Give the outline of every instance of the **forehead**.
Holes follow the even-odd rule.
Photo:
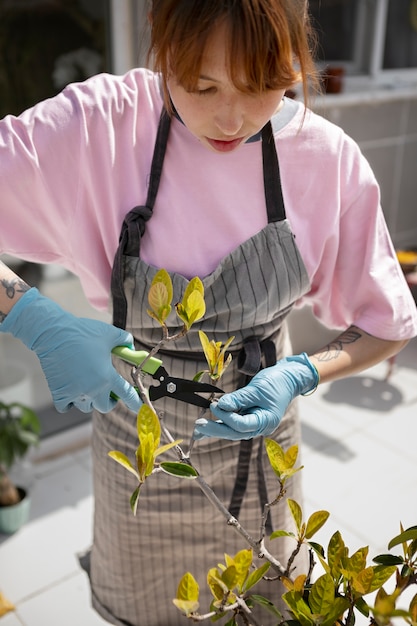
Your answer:
[[[230,38],[230,34],[226,24],[222,23],[218,28],[214,28],[208,37],[202,52],[200,71],[200,77],[220,77],[224,78],[230,76],[232,64],[231,63]],[[236,61],[232,65],[237,66],[240,64]]]

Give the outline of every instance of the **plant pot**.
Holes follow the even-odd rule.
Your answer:
[[[16,504],[8,506],[0,506],[0,533],[7,534],[12,534],[18,530],[28,521],[30,509],[30,498],[25,489],[18,487],[18,490],[21,496],[21,500]]]

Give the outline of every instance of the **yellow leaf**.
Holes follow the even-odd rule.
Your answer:
[[[235,556],[234,560],[234,564],[236,569],[237,575],[236,585],[239,587],[239,591],[241,590],[246,579],[249,573],[253,558],[253,554],[251,549],[245,549],[238,552]]]
[[[154,455],[156,457],[162,454],[172,448],[182,443],[183,439],[179,439],[159,447],[155,452]]]
[[[143,404],[140,409],[137,418],[137,431],[139,440],[141,441],[142,437],[152,432],[155,444],[155,450],[158,448],[160,440],[161,434],[161,429],[158,417],[153,409],[147,405]]]
[[[207,575],[207,583],[214,597],[218,600],[223,600],[224,596],[228,591],[227,585],[221,580],[221,576],[216,568],[211,568]]]
[[[161,283],[165,286],[167,293],[167,304],[171,304],[173,296],[173,288],[171,279],[168,273],[165,269],[160,269],[155,275],[152,281],[152,285],[156,284]]]
[[[417,623],[417,594],[415,595],[414,595],[410,603],[409,608],[409,612],[413,623]]]
[[[284,457],[284,453],[282,447],[275,441],[269,438],[265,438],[265,446],[269,461],[273,470],[276,474],[279,477],[286,468]]]
[[[155,275],[148,293],[148,301],[151,309],[147,311],[150,316],[155,319],[161,324],[163,324],[171,311],[171,303],[173,295],[173,291],[172,282],[170,277],[166,270],[159,270]]]
[[[301,593],[305,592],[304,591],[304,587],[307,576],[304,574],[297,576],[295,580],[294,581],[294,590],[298,591]]]
[[[15,606],[9,601],[7,599],[0,591],[0,617],[6,614],[7,613],[15,610]]]
[[[209,366],[211,365],[213,358],[213,347],[207,336],[204,332],[200,330],[199,333],[199,337],[203,350],[206,360]]]
[[[174,604],[184,615],[188,617],[188,616],[197,612],[199,608],[199,603],[197,602],[182,600],[177,599],[173,599]]]
[[[185,309],[188,321],[190,326],[196,321],[204,316],[206,309],[203,295],[199,291],[195,290],[189,296],[186,301],[183,302],[184,309]]]
[[[296,524],[297,530],[300,531],[302,520],[302,510],[299,504],[295,501],[291,499],[288,499],[287,502],[294,520]]]
[[[309,518],[307,523],[305,535],[306,539],[310,539],[326,522],[329,516],[329,512],[324,510],[320,510],[313,513]]]
[[[197,602],[199,598],[199,586],[197,582],[191,573],[187,572],[182,578],[178,586],[176,599]]]
[[[116,450],[108,452],[108,456],[112,458],[126,469],[133,474],[139,479],[139,475],[126,455],[119,451]]]
[[[154,453],[156,448],[152,432],[147,434],[142,435],[140,443],[136,451],[137,464],[140,480],[143,482],[147,476],[151,475],[154,465]]]
[[[228,590],[232,590],[235,586],[238,580],[238,574],[237,569],[235,565],[230,565],[230,566],[226,568],[222,575],[221,579],[225,584],[227,586]]]
[[[293,468],[297,459],[298,455],[298,447],[297,445],[293,445],[286,451],[284,457],[287,469],[288,468]]]
[[[200,278],[198,277],[194,277],[194,278],[190,280],[185,290],[182,301],[183,303],[184,304],[192,293],[195,291],[199,292],[203,297],[204,295],[204,286]]]
[[[168,294],[165,286],[161,282],[151,286],[149,290],[148,296],[148,300],[153,317],[156,317],[157,320],[162,323],[168,315],[170,311],[170,307],[167,303],[168,298]]]
[[[194,322],[204,316],[206,308],[204,298],[204,287],[202,282],[197,276],[188,283],[181,302],[176,304],[176,308],[177,314],[183,322],[188,330]]]

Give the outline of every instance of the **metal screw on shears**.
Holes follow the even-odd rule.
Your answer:
[[[171,382],[167,384],[167,391],[170,393],[175,393],[175,392],[177,388],[176,384],[172,382]]]

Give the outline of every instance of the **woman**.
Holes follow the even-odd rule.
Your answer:
[[[130,514],[129,497],[134,487],[128,475],[107,457],[108,450],[119,449],[132,456],[136,445],[134,413],[141,405],[129,382],[130,366],[111,362],[109,353],[115,345],[135,343],[136,349],[152,347],[161,337],[160,330],[146,313],[148,288],[158,268],[167,268],[173,279],[174,299],[179,300],[190,277],[200,275],[205,287],[207,313],[188,335],[163,353],[164,366],[173,375],[191,379],[202,366],[197,329],[203,329],[210,338],[223,342],[233,335],[235,357],[221,384],[227,392],[211,410],[217,420],[197,420],[193,462],[223,502],[256,538],[262,504],[276,494],[276,481],[264,467],[263,436],[274,436],[285,449],[300,440],[294,397],[314,391],[319,381],[329,381],[358,372],[398,352],[417,331],[415,306],[398,265],[380,207],[378,185],[357,146],[343,131],[283,95],[288,88],[302,81],[305,99],[315,70],[310,51],[308,19],[305,0],[229,0],[153,0],[151,13],[152,47],[156,72],[135,69],[120,77],[101,75],[66,88],[62,93],[15,118],[7,117],[0,123],[1,196],[6,209],[0,231],[0,250],[32,261],[57,262],[77,274],[92,304],[106,309],[111,291],[114,326],[73,317],[2,267],[1,330],[14,334],[38,354],[58,411],[74,405],[83,410],[95,409],[93,437],[95,520],[90,572],[94,607],[112,624],[172,626],[184,621],[172,604],[179,578],[188,570],[195,573],[203,589],[207,570],[244,546],[192,482],[154,476],[141,495],[137,519]],[[308,301],[321,321],[342,331],[332,344],[310,355],[292,355],[284,321],[294,304]],[[189,438],[199,411],[170,399],[156,403],[174,436]],[[274,509],[269,528],[290,528],[286,505]],[[294,546],[275,542],[272,550],[283,563]],[[299,478],[294,478],[287,495],[301,501]],[[179,321],[171,315],[168,322],[173,332]],[[116,404],[109,396],[112,390],[122,400]],[[263,614],[263,625],[277,621]],[[203,594],[202,611],[210,601]]]

